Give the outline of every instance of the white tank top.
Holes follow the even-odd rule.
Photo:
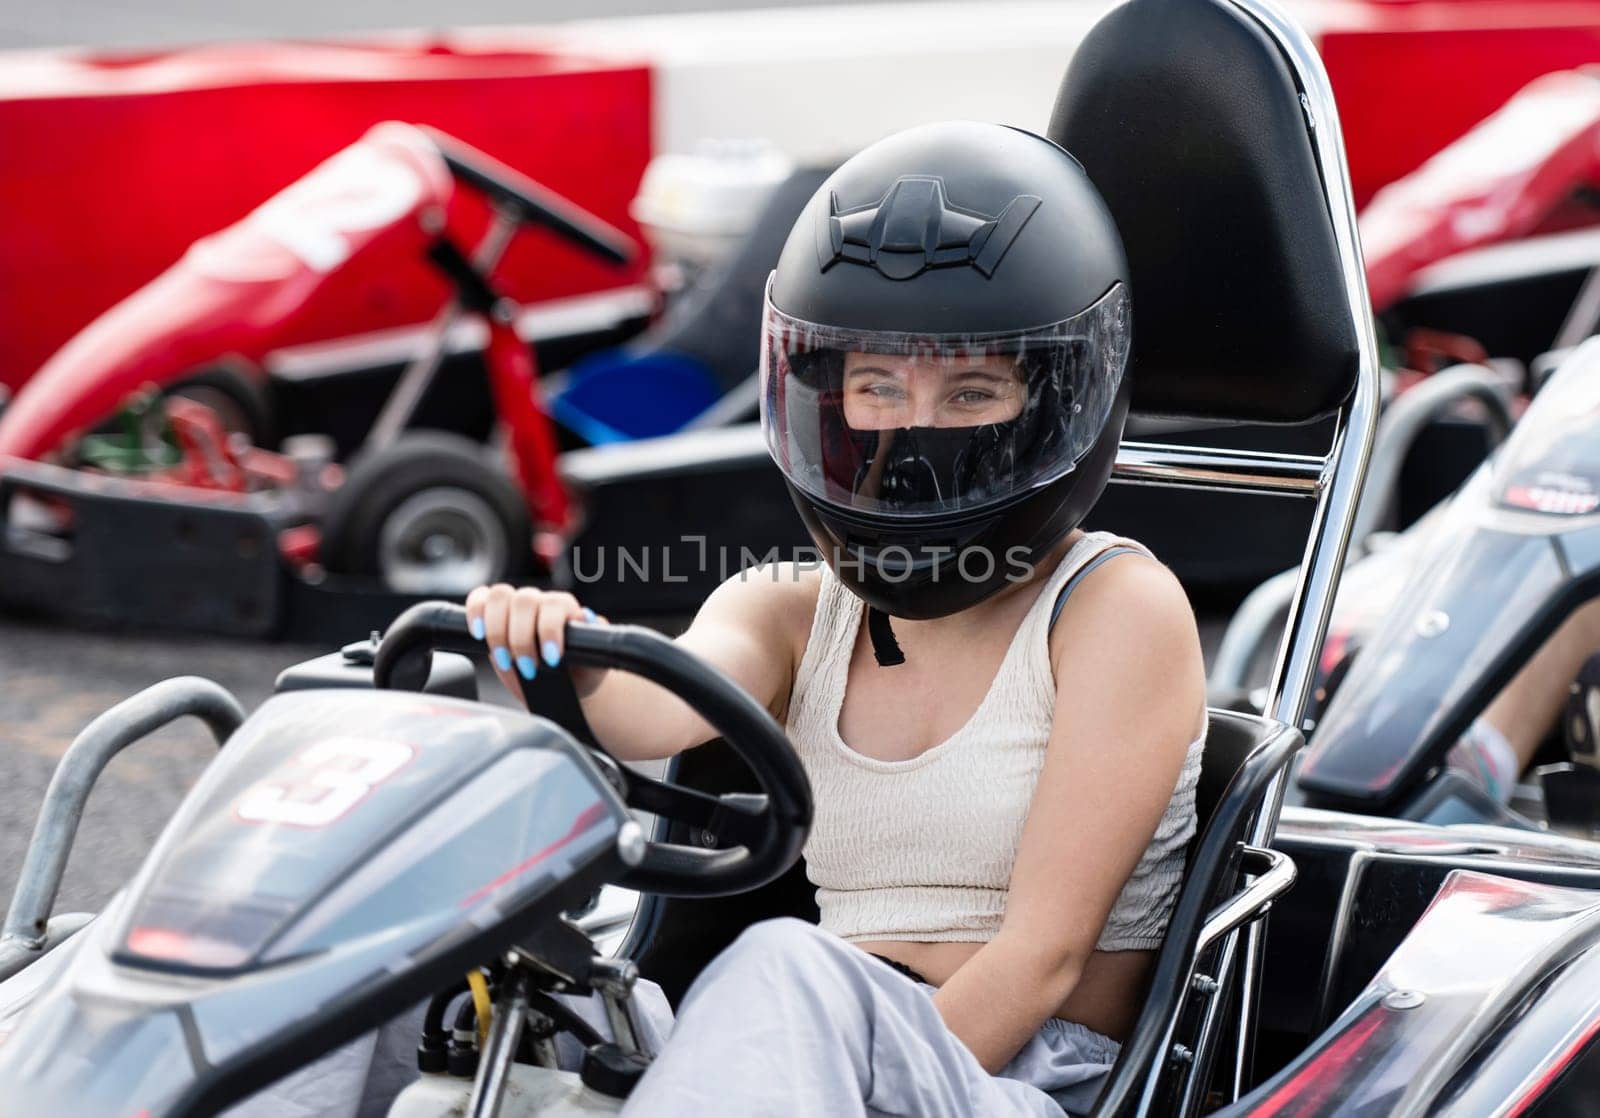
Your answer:
[[[793,685],[787,729],[814,787],[815,819],[804,851],[809,878],[816,887],[822,926],[848,940],[879,940],[987,942],[1000,927],[1015,856],[1053,725],[1055,691],[1048,642],[1054,602],[1071,577],[1110,546],[1144,547],[1108,533],[1088,533],[1066,553],[1020,624],[989,690],[968,722],[948,739],[911,759],[887,762],[858,753],[841,740],[837,724],[864,605],[824,567],[812,629]],[[1195,794],[1204,737],[1191,743],[1174,794],[1151,842],[1117,900],[1096,947],[1104,951],[1158,948],[1181,885],[1187,844],[1196,829]]]

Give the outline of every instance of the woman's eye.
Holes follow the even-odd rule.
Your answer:
[[[986,391],[975,389],[966,389],[956,395],[956,402],[971,406],[986,404],[994,400],[994,395]]]
[[[873,384],[864,387],[862,391],[876,402],[888,402],[900,400],[904,397],[904,393],[898,386],[890,384]]]

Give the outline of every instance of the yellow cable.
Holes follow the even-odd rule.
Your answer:
[[[480,1049],[486,1041],[491,1015],[491,1003],[487,981],[480,970],[475,969],[468,972],[466,976],[477,1017],[478,1038]]]

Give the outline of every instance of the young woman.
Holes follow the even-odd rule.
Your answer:
[[[751,927],[698,978],[626,1112],[655,1115],[1049,1114],[1089,1108],[1132,1024],[1180,885],[1205,728],[1203,664],[1193,616],[1177,580],[1136,543],[1078,529],[1108,478],[1126,414],[1129,319],[1126,267],[1116,227],[1080,166],[1055,144],[1017,129],[959,122],[921,127],[883,140],[840,167],[801,215],[769,284],[764,333],[762,416],[771,450],[824,560],[747,570],[713,592],[680,642],[730,675],[783,721],[813,783],[817,817],[804,854],[822,914],[820,928],[785,919]],[[712,738],[712,729],[661,688],[620,673],[573,670],[585,714],[599,739],[623,760],[667,758]],[[560,664],[565,624],[594,617],[572,595],[500,586],[474,591],[467,612],[507,686]]]

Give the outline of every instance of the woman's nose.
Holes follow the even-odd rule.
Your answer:
[[[924,428],[937,426],[939,408],[937,396],[934,392],[914,390],[911,395],[911,426]]]

